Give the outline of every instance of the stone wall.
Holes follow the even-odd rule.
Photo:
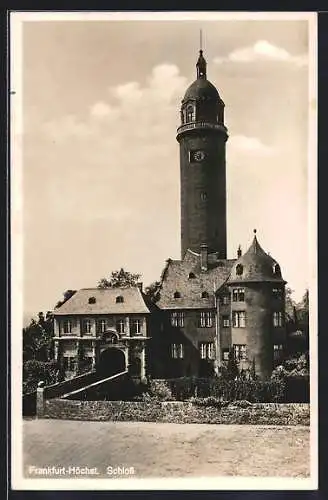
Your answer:
[[[233,403],[221,409],[214,407],[201,407],[189,402],[137,402],[115,401],[73,401],[58,399],[44,401],[43,412],[43,418],[80,420],[101,421],[128,421],[178,423],[230,424],[282,425],[309,425],[310,415],[308,404],[283,404],[265,403],[251,404],[244,408],[239,405]]]

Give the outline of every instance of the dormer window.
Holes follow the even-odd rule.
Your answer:
[[[194,279],[196,277],[194,273],[192,272],[190,272],[188,278],[189,279]]]
[[[207,298],[205,299],[209,298],[209,296],[208,292],[204,291],[203,293],[202,291],[201,298]]]
[[[89,297],[88,302],[90,304],[95,304],[96,302],[96,298],[94,297]]]
[[[274,263],[272,268],[273,270],[273,274],[277,275],[278,276],[282,275],[281,274],[281,272],[280,267],[278,263]]]
[[[243,266],[242,264],[238,264],[236,267],[236,274],[240,276],[241,275],[243,274]]]
[[[117,296],[116,299],[116,303],[123,303],[124,301],[124,297],[122,296]]]
[[[174,298],[177,299],[177,298],[181,298],[181,296],[180,292],[176,291],[174,294]]]

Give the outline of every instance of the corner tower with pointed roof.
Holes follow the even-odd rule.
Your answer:
[[[201,49],[196,66],[197,78],[186,91],[181,106],[181,123],[177,131],[177,139],[180,145],[180,179],[181,201],[181,254],[182,260],[189,249],[199,254],[201,246],[207,246],[209,254],[215,253],[219,259],[225,259],[227,254],[226,243],[226,177],[225,144],[228,137],[226,128],[224,124],[224,104],[216,88],[207,78],[207,65]]]
[[[232,267],[227,283],[231,298],[231,328],[230,332],[231,338],[230,343],[233,347],[235,356],[246,369],[254,366],[256,374],[265,379],[271,375],[275,361],[280,355],[286,340],[285,321],[285,286],[286,282],[282,277],[281,270],[277,261],[264,251],[257,240],[255,229],[252,243],[246,253],[238,258]]]

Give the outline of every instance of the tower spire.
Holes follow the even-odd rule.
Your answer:
[[[206,61],[204,57],[203,56],[203,48],[202,50],[203,42],[202,31],[200,28],[200,47],[198,60],[196,65],[197,71],[197,79],[206,79]]]

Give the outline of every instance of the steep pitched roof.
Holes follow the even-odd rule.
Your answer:
[[[270,282],[285,283],[282,277],[280,267],[276,260],[274,259],[261,248],[256,236],[256,230],[254,230],[254,235],[253,240],[247,252],[236,261],[231,271],[231,274],[229,278],[229,283],[252,282]]]
[[[54,315],[65,315],[82,314],[86,315],[101,314],[147,314],[150,312],[145,303],[140,289],[137,287],[111,288],[104,289],[94,288],[86,288],[78,290],[72,297],[59,308],[54,311]],[[123,297],[123,302],[115,302],[118,296]],[[89,298],[93,298],[96,300],[89,303]]]
[[[230,273],[231,268],[236,259],[227,260],[221,259],[210,261],[208,271],[202,272],[200,266],[200,255],[188,250],[183,260],[168,260],[165,268],[162,274],[162,280],[160,292],[160,297],[156,305],[161,309],[203,309],[215,307],[215,291],[219,289],[226,281]],[[202,292],[208,292],[208,298],[202,298]],[[176,291],[180,294],[180,298],[173,298]]]

